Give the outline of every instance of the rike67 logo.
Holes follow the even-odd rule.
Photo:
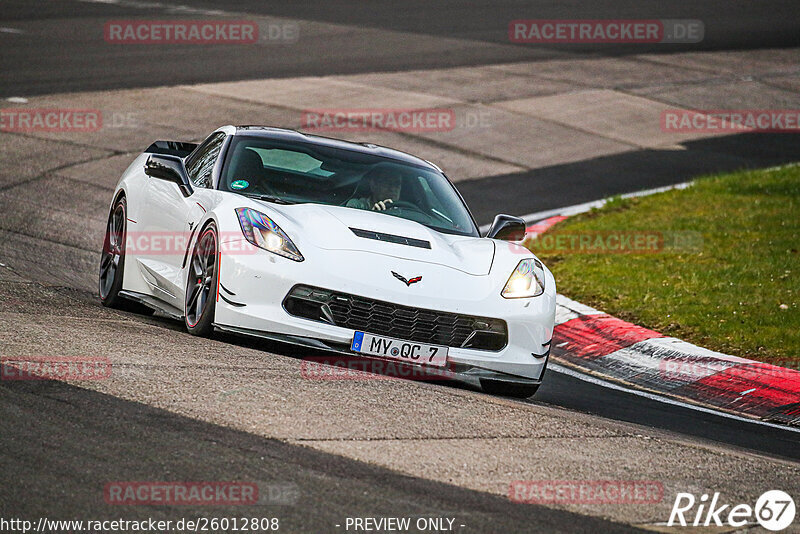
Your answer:
[[[704,494],[698,499],[691,493],[677,493],[667,526],[687,526],[702,527],[715,526],[722,527],[727,525],[738,528],[757,523],[764,528],[771,531],[780,531],[785,529],[793,523],[796,513],[795,503],[791,496],[785,492],[778,490],[771,490],[762,494],[757,500],[753,508],[748,504],[731,505],[720,502],[720,492],[714,493],[710,500],[708,494]]]

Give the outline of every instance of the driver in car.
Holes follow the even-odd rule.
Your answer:
[[[384,167],[378,167],[370,171],[367,177],[368,195],[362,198],[353,198],[347,201],[344,206],[367,210],[383,211],[391,207],[392,203],[399,199],[402,185],[402,177],[396,173],[393,169]]]

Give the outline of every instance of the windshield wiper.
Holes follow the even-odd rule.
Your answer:
[[[264,201],[270,202],[278,204],[282,204],[287,205],[294,204],[294,202],[276,196],[270,195],[246,195],[246,196]]]

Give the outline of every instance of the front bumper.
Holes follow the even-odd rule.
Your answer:
[[[496,351],[449,346],[448,367],[467,383],[482,378],[498,378],[521,383],[537,384],[544,374],[553,331],[555,308],[554,289],[538,297],[523,299],[503,299],[500,292],[510,273],[473,276],[445,266],[361,251],[303,250],[307,261],[297,262],[255,248],[249,253],[223,255],[220,262],[220,286],[214,325],[220,330],[269,338],[314,348],[352,354],[349,349],[355,330],[291,315],[281,305],[288,293],[298,284],[321,287],[405,306],[452,313],[502,319],[507,323],[508,338],[505,347]],[[423,276],[421,283],[408,286],[393,278],[391,271]],[[242,244],[237,250],[249,250]]]
[[[349,344],[342,344],[321,339],[295,336],[277,333],[246,329],[237,327],[215,324],[215,328],[219,331],[232,334],[266,339],[305,347],[316,350],[330,351],[344,356],[343,358],[335,358],[314,356],[309,358],[312,367],[306,374],[313,376],[323,373],[313,371],[313,365],[324,364],[357,371],[383,374],[390,377],[434,381],[452,380],[468,384],[475,387],[481,387],[481,380],[487,380],[518,385],[539,385],[547,363],[548,355],[544,356],[545,360],[540,377],[536,379],[528,378],[449,360],[447,368],[438,368],[412,364],[404,361],[390,360],[351,352]],[[342,376],[337,373],[330,373],[338,379]]]

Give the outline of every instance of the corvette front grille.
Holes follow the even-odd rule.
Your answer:
[[[298,285],[291,290],[283,302],[284,309],[291,315],[326,323],[342,327],[409,341],[457,347],[494,351],[502,350],[507,344],[507,326],[504,320],[410,307],[335,291],[308,286]]]

